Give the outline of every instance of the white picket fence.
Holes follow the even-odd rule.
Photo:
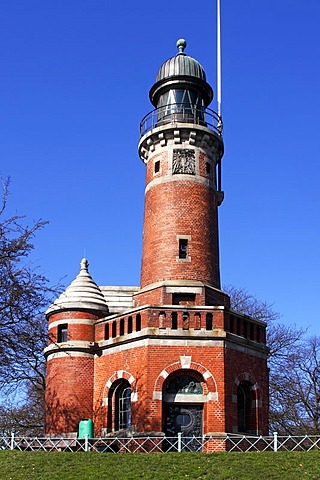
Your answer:
[[[308,435],[302,436],[283,436],[276,433],[269,436],[242,436],[238,435],[191,437],[184,437],[179,433],[177,437],[155,436],[142,436],[95,438],[90,438],[86,435],[84,439],[76,438],[50,437],[21,437],[13,433],[9,436],[0,436],[0,450],[41,451],[97,452],[104,453],[108,452],[115,453],[141,453],[197,451],[209,453],[218,451],[237,452],[270,451],[301,451],[320,450],[320,437]]]

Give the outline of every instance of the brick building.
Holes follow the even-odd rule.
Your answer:
[[[222,123],[217,114],[208,108],[214,94],[202,67],[196,60],[184,53],[185,41],[177,42],[179,52],[160,67],[156,81],[150,91],[150,99],[155,109],[142,120],[139,154],[146,167],[145,204],[141,280],[140,287],[98,287],[89,274],[87,259],[82,259],[80,273],[65,291],[48,309],[49,344],[45,351],[47,361],[46,432],[64,434],[77,431],[79,421],[84,418],[93,418],[96,436],[120,433],[162,432],[169,436],[176,436],[179,431],[184,436],[233,433],[268,434],[268,383],[265,324],[231,311],[229,298],[220,287],[218,228],[218,208],[224,199],[221,189],[221,161],[223,154]]]

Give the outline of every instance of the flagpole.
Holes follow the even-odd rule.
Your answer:
[[[222,115],[221,100],[221,11],[220,0],[217,0],[217,112],[220,117]]]
[[[221,36],[221,11],[220,0],[217,0],[217,26],[216,30],[217,34],[217,77],[217,103],[218,123],[217,127],[220,134],[222,134],[222,122],[221,115],[222,117],[221,94]],[[221,162],[221,158],[217,165],[218,169],[217,174],[217,187],[218,191],[222,191],[222,179]]]

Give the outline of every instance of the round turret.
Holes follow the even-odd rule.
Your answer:
[[[94,356],[96,352],[95,333],[95,322],[109,314],[108,306],[100,289],[94,281],[88,271],[88,259],[82,259],[79,273],[69,286],[49,308],[46,313],[49,324],[49,344],[43,352],[47,359],[46,416],[46,433],[76,432],[81,418],[93,418],[93,394]],[[76,412],[66,416],[65,411]]]

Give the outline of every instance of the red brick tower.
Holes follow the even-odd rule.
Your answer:
[[[224,437],[228,433],[266,434],[268,430],[268,396],[267,349],[264,323],[231,311],[229,298],[220,288],[218,228],[217,210],[223,199],[221,188],[221,159],[223,154],[222,119],[208,107],[214,95],[200,63],[184,53],[186,41],[178,40],[179,53],[160,67],[156,82],[151,89],[150,97],[155,109],[141,121],[140,157],[146,165],[146,182],[141,283],[140,287],[96,287],[83,264],[80,274],[87,278],[80,295],[74,293],[74,283],[65,291],[66,303],[61,297],[48,311],[49,327],[57,339],[46,350],[48,361],[48,389],[47,394],[48,432],[62,433],[74,429],[82,417],[92,417],[95,427],[95,435],[138,435],[153,432],[175,437],[180,432],[184,437],[218,435]],[[66,343],[59,334],[66,324],[70,335]]]
[[[181,39],[177,44],[180,53],[164,63],[159,70],[156,82],[150,90],[150,99],[156,109],[145,117],[141,123],[141,131],[142,137],[139,144],[139,153],[147,168],[146,179],[144,226],[141,280],[141,292],[135,297],[138,305],[148,302],[162,303],[169,287],[170,293],[176,293],[175,302],[185,301],[184,297],[189,296],[189,303],[204,305],[226,304],[229,300],[220,292],[218,225],[218,214],[217,210],[223,199],[221,188],[221,158],[223,154],[222,127],[221,119],[211,110],[207,108],[213,97],[212,89],[206,81],[205,72],[198,62],[184,53],[185,41]],[[204,287],[203,296],[199,296],[197,287]]]

